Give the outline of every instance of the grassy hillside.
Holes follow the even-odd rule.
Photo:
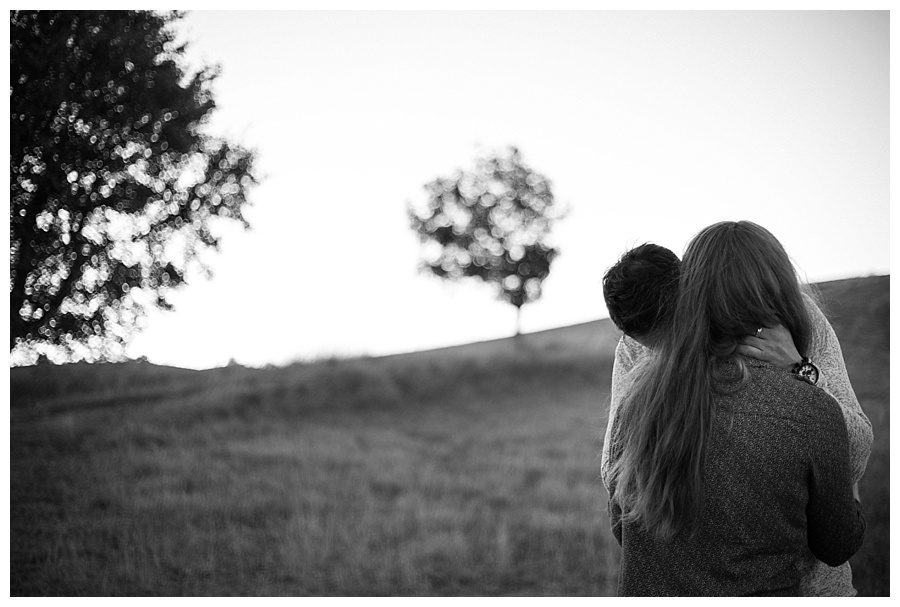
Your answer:
[[[889,596],[890,560],[890,527],[889,523],[890,485],[890,281],[889,276],[878,276],[837,281],[819,284],[822,306],[840,341],[849,376],[858,400],[873,426],[874,444],[865,475],[860,483],[860,493],[868,524],[865,545],[850,562],[854,573],[854,583],[861,596]]]
[[[391,357],[323,362],[257,370],[237,366],[194,372],[142,363],[11,368],[11,595],[609,595],[615,592],[619,549],[608,530],[604,491],[597,475],[616,332],[606,320],[508,339]],[[876,430],[876,445],[861,490],[870,526],[864,548],[852,561],[857,586],[863,595],[888,595],[889,477],[889,277],[875,277],[821,284],[822,300],[842,343],[852,383]]]

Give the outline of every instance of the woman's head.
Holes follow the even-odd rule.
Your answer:
[[[614,438],[616,451],[622,454],[612,466],[611,477],[625,520],[637,521],[663,537],[691,528],[703,506],[703,476],[709,431],[715,420],[715,392],[740,388],[747,371],[735,350],[739,339],[761,327],[782,324],[790,330],[801,353],[806,355],[810,326],[796,273],[783,247],[771,233],[753,222],[720,222],[703,229],[691,240],[682,259],[678,293],[672,324],[648,368],[638,377],[621,408]]]
[[[765,228],[749,221],[716,223],[700,231],[687,246],[683,259],[678,303],[681,327],[696,333],[696,321],[702,319],[708,327],[708,354],[722,358],[731,356],[739,340],[762,326],[784,325],[792,332],[798,351],[805,356],[807,352],[810,329],[796,272],[787,253],[779,241]]]

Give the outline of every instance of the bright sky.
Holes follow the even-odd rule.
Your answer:
[[[515,144],[527,164],[551,179],[556,197],[571,207],[570,215],[556,226],[553,241],[562,249],[538,302],[523,307],[523,332],[542,330],[607,317],[599,279],[628,247],[651,240],[680,254],[694,233],[715,221],[746,219],[762,224],[779,238],[809,282],[889,273],[889,12],[876,12],[273,12],[199,11],[183,20],[191,56],[223,68],[215,90],[219,111],[210,129],[256,149],[263,183],[252,192],[251,231],[227,229],[219,255],[209,258],[213,279],[197,278],[175,297],[176,312],[152,314],[128,353],[159,363],[202,369],[235,361],[253,366],[331,355],[386,354],[509,336],[515,329],[515,310],[482,283],[446,283],[418,272],[419,244],[405,217],[406,201],[424,199],[426,181],[471,167],[480,152]]]

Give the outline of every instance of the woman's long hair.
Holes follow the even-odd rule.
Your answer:
[[[800,355],[807,355],[811,329],[796,271],[782,245],[771,233],[753,222],[720,222],[702,230],[690,242],[683,257],[677,301],[671,331],[658,347],[620,408],[612,445],[616,457],[610,472],[616,498],[623,509],[623,522],[638,522],[658,536],[666,539],[681,532],[693,530],[704,505],[703,473],[706,453],[715,414],[715,394],[740,389],[749,373],[735,350],[740,339],[761,327],[782,324],[790,330]]]

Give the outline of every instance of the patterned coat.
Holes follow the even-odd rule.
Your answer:
[[[704,473],[705,503],[695,535],[682,534],[668,541],[657,538],[638,522],[623,522],[614,482],[610,487],[609,512],[613,532],[622,547],[622,566],[619,582],[619,596],[800,596],[807,552],[833,567],[846,562],[862,545],[866,522],[852,493],[848,434],[841,409],[835,399],[817,387],[795,380],[789,372],[764,362],[746,360],[751,379],[733,394],[715,396],[716,414],[711,431]],[[610,464],[619,458],[620,447],[613,442],[608,453]]]
[[[840,346],[833,328],[813,300],[808,295],[805,299],[812,323],[812,332],[809,356],[821,371],[817,386],[836,398],[845,421],[849,438],[849,455],[852,481],[857,483],[864,473],[872,447],[873,436],[871,423],[863,411],[850,384]],[[650,351],[634,340],[624,335],[617,345],[612,380],[610,405],[607,428],[601,458],[601,479],[608,490],[609,452],[611,433],[616,411],[633,377],[630,372],[637,366],[646,362],[650,356]],[[833,568],[817,559],[809,550],[802,562],[801,594],[805,596],[854,596],[856,592],[852,585],[852,574],[849,562]]]

